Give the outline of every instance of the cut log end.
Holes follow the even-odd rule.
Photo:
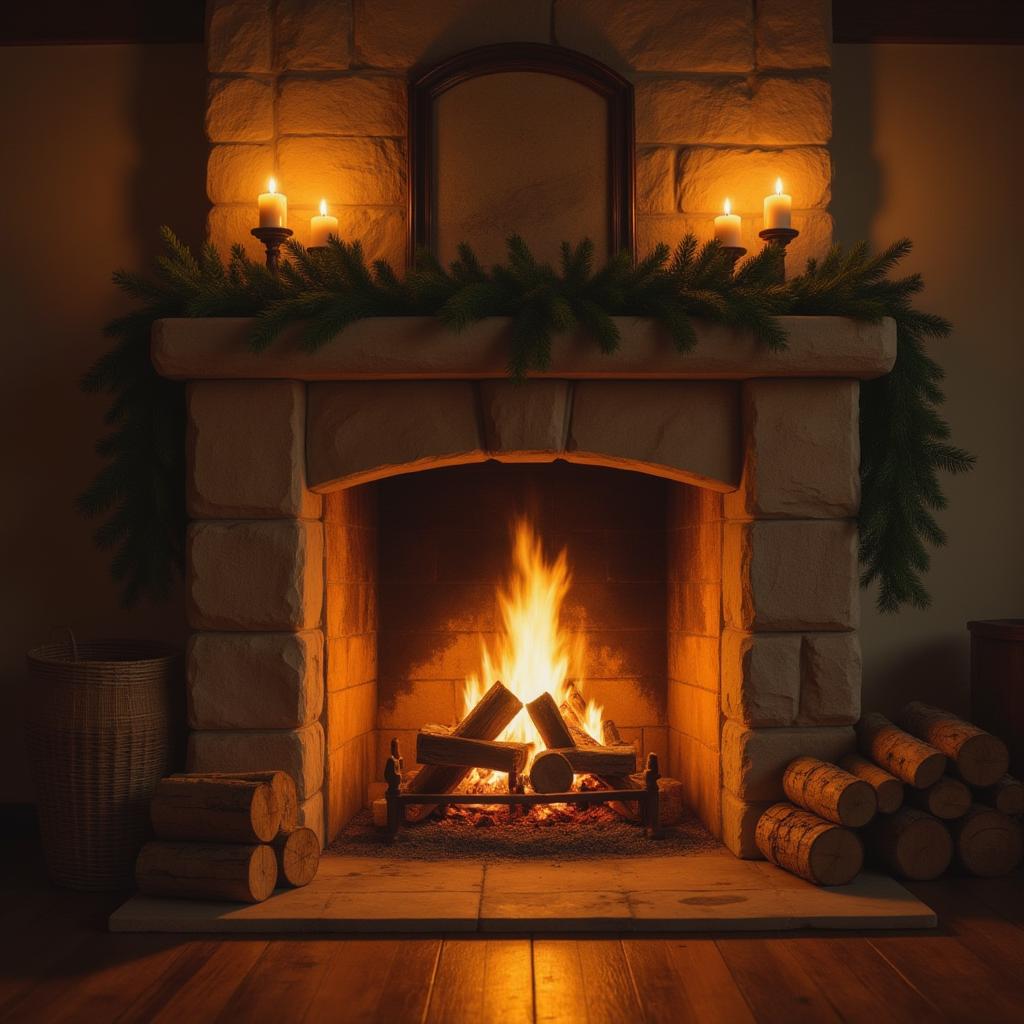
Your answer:
[[[792,803],[833,823],[855,828],[864,826],[876,814],[877,802],[875,792],[870,784],[835,765],[812,757],[801,757],[791,762],[784,773],[783,784],[786,795]]]
[[[1022,836],[1020,827],[1008,817],[993,809],[975,804],[965,817],[953,826],[957,862],[968,873],[981,877],[1000,877],[1008,874],[1020,864],[1022,857]]]
[[[932,786],[922,790],[912,790],[908,800],[914,806],[942,820],[955,820],[966,814],[971,805],[971,794],[966,785],[956,779],[944,777]]]
[[[857,834],[783,801],[768,808],[757,822],[755,840],[759,850],[770,862],[817,885],[832,886],[847,884],[855,878],[863,864],[863,848]]]
[[[933,880],[943,874],[950,865],[953,854],[953,843],[949,831],[941,821],[923,811],[910,807],[904,807],[892,815],[878,817],[869,830],[868,835],[873,854],[894,874],[910,880],[921,881]]]
[[[991,806],[1001,813],[1011,816],[1024,815],[1024,784],[1009,775],[1005,775],[993,786],[982,789],[977,794],[979,803]]]
[[[934,784],[943,776],[946,766],[946,757],[938,750],[895,725],[884,716],[877,713],[870,713],[863,716],[857,726],[858,742],[862,753],[878,765],[908,784],[917,788],[925,788]]]
[[[1006,744],[997,737],[944,710],[919,701],[908,703],[902,712],[902,723],[907,730],[944,754],[953,763],[957,775],[971,785],[982,787],[995,784],[1009,769],[1009,753]]]
[[[839,766],[849,773],[871,785],[875,792],[878,813],[893,814],[902,805],[904,798],[904,785],[902,781],[872,762],[857,754],[849,754],[840,760]]]
[[[573,769],[567,758],[561,752],[550,750],[538,754],[531,766],[529,776],[532,788],[539,793],[554,793],[569,792],[573,782]]]
[[[320,855],[320,843],[314,830],[303,827],[280,832],[272,844],[277,860],[278,872],[281,880],[294,887],[299,887],[309,884],[315,877],[318,871]]]

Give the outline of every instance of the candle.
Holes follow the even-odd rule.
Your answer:
[[[720,242],[723,246],[737,248],[742,247],[741,236],[741,219],[739,215],[732,214],[730,201],[727,197],[724,202],[724,214],[715,217],[714,224],[715,239]]]
[[[330,235],[338,235],[338,218],[327,214],[327,199],[321,199],[319,208],[320,212],[318,216],[313,216],[310,223],[311,229],[310,247],[319,247],[326,246]]]
[[[278,227],[282,228],[287,226],[287,196],[276,192],[276,180],[272,176],[268,181],[268,192],[260,194],[258,198],[259,227]]]
[[[781,178],[777,178],[775,194],[766,196],[764,200],[764,229],[784,228],[791,228],[791,215],[792,199],[790,195],[783,193]]]

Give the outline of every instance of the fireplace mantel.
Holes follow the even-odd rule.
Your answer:
[[[510,318],[490,317],[457,334],[430,317],[380,317],[359,321],[314,354],[301,349],[294,329],[264,352],[254,353],[245,346],[254,321],[247,318],[182,318],[156,321],[151,354],[157,370],[165,377],[181,380],[214,379],[366,380],[483,379],[506,377]],[[748,333],[713,324],[697,325],[698,344],[688,353],[678,353],[666,331],[650,318],[614,317],[622,335],[620,350],[608,355],[601,353],[592,339],[576,331],[555,337],[550,369],[532,376],[567,379],[676,380],[732,380],[803,377],[869,379],[888,373],[896,357],[896,327],[891,319],[870,323],[835,317],[798,316],[780,318],[789,338],[786,350],[772,352]]]

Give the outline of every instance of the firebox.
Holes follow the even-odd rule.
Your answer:
[[[397,737],[409,770],[414,769],[417,731],[454,726],[481,692],[500,678],[525,701],[572,681],[595,723],[610,719],[640,759],[657,752],[662,774],[679,781],[686,804],[735,854],[752,856],[752,826],[765,806],[781,797],[781,769],[798,753],[834,759],[852,747],[860,690],[856,566],[858,380],[886,372],[895,354],[892,326],[807,317],[788,320],[789,348],[769,355],[744,335],[708,328],[685,356],[648,321],[622,319],[623,349],[614,355],[592,354],[571,334],[558,338],[550,371],[520,384],[501,378],[506,320],[486,320],[453,340],[430,321],[410,318],[367,320],[348,329],[344,344],[309,355],[287,338],[261,355],[245,350],[246,321],[165,321],[157,325],[152,354],[160,373],[189,381],[189,615],[194,631],[188,659],[191,770],[287,767],[299,782],[304,817],[327,841],[368,802]],[[550,589],[537,619],[514,595],[530,585]],[[519,628],[526,668],[508,652],[509,634]]]

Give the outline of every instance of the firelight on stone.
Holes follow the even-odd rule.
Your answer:
[[[330,236],[338,234],[338,218],[328,214],[328,208],[326,198],[321,198],[319,206],[319,215],[311,217],[310,226],[311,230],[310,247],[322,247],[327,245]]]
[[[714,226],[715,239],[726,247],[738,248],[742,246],[741,235],[741,216],[731,213],[731,203],[727,197],[724,202],[724,214],[715,217]]]
[[[268,191],[258,195],[259,227],[283,228],[287,226],[287,196],[278,192],[275,178],[271,176],[268,180]]]
[[[764,198],[764,229],[791,228],[791,219],[792,197],[784,192],[781,178],[777,178],[776,182],[775,193]]]

